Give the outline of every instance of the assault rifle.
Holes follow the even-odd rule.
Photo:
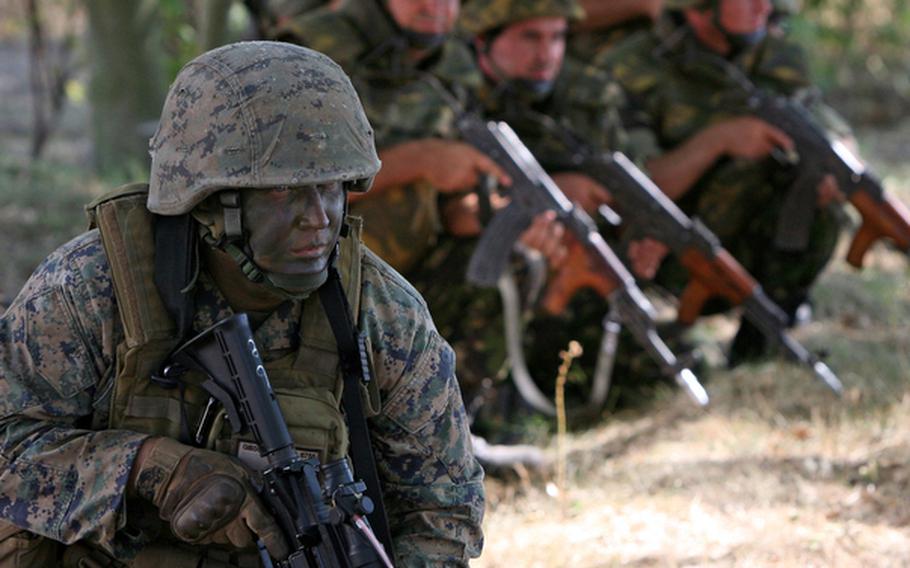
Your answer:
[[[718,238],[698,220],[690,218],[654,184],[652,180],[621,152],[605,153],[597,152],[579,140],[568,140],[571,133],[563,132],[573,150],[572,167],[604,185],[611,193],[622,217],[633,237],[650,237],[668,246],[689,274],[690,280],[679,299],[678,321],[690,326],[700,314],[707,300],[713,297],[721,297],[732,304],[743,306],[743,316],[751,322],[790,359],[811,369],[817,378],[838,395],[842,395],[843,387],[839,379],[828,366],[787,333],[788,318],[781,308],[766,295],[761,286],[733,256],[723,248]],[[565,304],[578,285],[566,282],[567,297],[552,299],[554,305]]]
[[[573,248],[583,252],[591,272],[597,279],[595,289],[608,299],[612,309],[621,323],[625,324],[637,341],[658,363],[665,374],[672,377],[698,405],[705,406],[709,398],[692,371],[681,364],[656,331],[653,306],[638,287],[632,275],[604,240],[592,219],[565,196],[510,127],[504,122],[487,122],[474,115],[465,114],[458,120],[458,128],[462,138],[495,161],[511,178],[512,184],[508,190],[510,204],[496,214],[485,229],[469,262],[467,280],[480,286],[495,287],[507,272],[511,253],[521,234],[530,224],[535,215],[548,210],[555,210],[559,220],[574,239]],[[579,270],[578,266],[570,266],[567,270]]]
[[[804,106],[794,100],[755,91],[750,99],[755,116],[781,129],[794,140],[799,159],[797,178],[788,190],[778,223],[774,244],[785,250],[804,250],[808,243],[810,226],[815,207],[816,188],[823,174],[829,173],[835,177],[840,189],[862,217],[862,225],[855,235],[848,250],[847,261],[856,268],[861,268],[866,253],[875,242],[881,239],[887,240],[904,253],[910,253],[910,212],[904,204],[886,193],[879,179],[840,141],[830,139]]]
[[[364,494],[366,487],[362,481],[354,480],[346,457],[323,465],[315,458],[305,459],[298,454],[261,360],[245,314],[237,314],[214,325],[186,343],[174,353],[173,360],[180,366],[202,372],[207,378],[201,385],[211,396],[196,433],[204,429],[212,406],[217,402],[222,405],[234,434],[248,432],[257,444],[262,463],[258,468],[263,480],[261,495],[276,520],[292,550],[288,557],[273,562],[262,543],[258,543],[261,561],[266,568],[321,568],[392,567],[391,561],[365,518],[373,509],[373,502]]]
[[[862,225],[855,235],[848,250],[847,261],[856,268],[861,268],[866,253],[876,241],[884,239],[906,254],[910,253],[910,211],[903,203],[886,193],[879,179],[840,141],[831,139],[806,107],[794,98],[781,96],[758,88],[738,67],[719,57],[715,63],[741,86],[747,97],[748,110],[755,116],[782,130],[795,142],[797,178],[788,189],[776,230],[775,245],[783,250],[798,251],[805,250],[808,245],[810,229],[816,206],[816,189],[824,174],[834,175],[840,189],[862,217]]]

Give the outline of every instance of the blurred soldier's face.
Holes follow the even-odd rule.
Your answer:
[[[719,10],[718,19],[727,32],[733,34],[748,34],[765,29],[772,10],[772,7],[769,0],[722,0],[719,4]]]
[[[248,242],[253,254],[253,260],[263,271],[292,275],[317,274],[325,269],[330,255],[339,236],[344,210],[345,192],[340,182],[326,184],[242,191],[243,226],[248,229]]]
[[[460,4],[460,0],[387,0],[387,7],[393,18],[401,28],[422,34],[441,35],[450,33],[455,25],[458,16]]]
[[[560,71],[564,58],[568,25],[565,18],[557,17],[542,17],[519,22],[506,27],[494,38],[486,50],[481,50],[481,67],[488,67],[491,60],[497,70],[508,80],[553,81]]]

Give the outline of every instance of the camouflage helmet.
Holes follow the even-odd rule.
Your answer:
[[[584,11],[576,0],[474,0],[463,6],[459,24],[462,31],[468,35],[475,36],[481,35],[489,31],[524,20],[542,17],[564,17],[570,20],[579,20],[584,18]]]
[[[234,43],[203,54],[182,67],[167,96],[157,131],[150,142],[151,166],[148,210],[161,215],[178,215],[188,212],[210,195],[224,189],[257,188],[306,185],[342,181],[353,191],[367,191],[380,165],[369,124],[360,101],[348,77],[330,58],[313,50],[285,43],[259,41]]]

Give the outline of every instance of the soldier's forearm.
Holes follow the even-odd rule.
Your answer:
[[[135,455],[146,435],[120,430],[110,430],[95,432],[76,429],[57,423],[14,416],[0,421],[0,453],[6,459],[0,460],[0,492],[7,500],[0,505],[0,518],[37,534],[66,543],[84,539],[109,545],[113,541],[121,521],[126,483]]]
[[[656,19],[660,14],[664,0],[581,0],[581,4],[585,11],[586,15],[585,19],[578,23],[577,29],[584,30],[591,30],[614,26],[636,18],[645,18]]]
[[[724,147],[709,129],[704,129],[683,143],[672,150],[649,160],[646,165],[652,179],[669,198],[677,200],[687,193],[691,188],[725,152]]]
[[[482,472],[478,464],[475,479],[464,484],[444,484],[425,487],[385,484],[386,495],[395,496],[386,501],[390,503],[412,503],[421,505],[411,510],[404,510],[391,506],[389,511],[395,551],[400,566],[468,566],[469,559],[480,556],[483,541],[482,524],[483,501]]]
[[[383,149],[378,153],[383,165],[375,179],[371,191],[366,194],[349,194],[352,201],[378,195],[386,189],[416,182],[426,177],[426,168],[429,151],[428,147],[434,143],[435,139],[420,139],[406,142]]]

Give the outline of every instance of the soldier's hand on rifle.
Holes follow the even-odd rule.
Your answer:
[[[275,520],[264,507],[251,483],[250,473],[244,466],[227,455],[207,450],[194,448],[165,437],[153,437],[144,442],[134,463],[126,491],[132,497],[140,497],[152,502],[159,510],[160,517],[169,523],[172,531],[179,539],[192,544],[212,544],[232,546],[239,549],[253,546],[257,538],[262,540],[273,557],[281,560],[291,553]]]
[[[587,175],[571,172],[565,172],[552,175],[554,181],[570,200],[582,207],[588,214],[594,215],[600,206],[611,203],[612,197],[606,188]]]
[[[845,195],[841,192],[836,178],[830,174],[826,174],[821,180],[818,185],[816,191],[817,196],[816,201],[817,208],[823,208],[834,202],[839,203],[843,203],[846,199]]]
[[[442,193],[466,191],[477,187],[483,175],[493,176],[503,186],[509,186],[511,181],[507,174],[495,162],[472,146],[461,142],[438,139],[433,139],[426,144],[427,165],[423,177]]]
[[[537,215],[530,226],[525,230],[520,239],[521,243],[531,249],[538,251],[546,258],[551,269],[559,269],[563,264],[567,255],[567,249],[564,243],[565,228],[556,218],[556,213],[552,211],[546,211]]]
[[[791,150],[795,147],[793,140],[781,130],[760,119],[753,117],[737,117],[720,122],[710,127],[713,139],[719,144],[722,152],[732,157],[751,159],[758,159],[766,157],[776,148]]]
[[[655,276],[664,258],[669,253],[669,248],[663,243],[654,239],[646,237],[640,240],[631,241],[627,251],[627,256],[631,265],[632,272],[637,276],[641,278],[650,280]]]

